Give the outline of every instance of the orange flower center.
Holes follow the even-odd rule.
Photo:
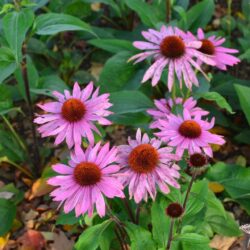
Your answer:
[[[75,98],[71,98],[64,102],[64,103],[61,110],[63,118],[68,121],[71,122],[76,122],[82,119],[82,118],[86,112],[86,110],[85,106],[81,101],[81,100]]]
[[[194,153],[194,154],[190,156],[190,160],[189,160],[191,165],[194,167],[197,167],[198,168],[203,166],[207,164],[207,159],[205,155],[198,153]]]
[[[173,36],[175,35],[171,36],[168,36],[163,39],[160,45],[160,50],[163,55],[168,58],[172,58],[173,59],[181,57],[185,52],[185,45],[182,39],[177,36]]]
[[[88,162],[80,162],[75,168],[73,174],[75,180],[80,186],[84,186],[93,185],[97,183],[101,180],[101,176],[102,176],[100,168],[94,163]]]
[[[141,144],[133,149],[130,154],[128,159],[129,165],[134,172],[141,173],[148,173],[155,169],[159,159],[159,156],[157,151],[154,147],[149,144]]]
[[[179,133],[183,136],[189,138],[193,138],[191,139],[198,138],[200,136],[202,131],[200,126],[196,121],[190,120],[186,120],[180,125],[179,129]]]
[[[202,44],[201,48],[197,49],[201,52],[205,54],[212,55],[215,53],[215,48],[213,44],[210,40],[206,39],[202,39],[204,40],[201,40]]]

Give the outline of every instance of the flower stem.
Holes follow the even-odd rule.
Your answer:
[[[138,225],[139,224],[140,212],[141,208],[141,204],[140,202],[137,206],[136,210],[135,223],[136,224]]]
[[[166,22],[169,23],[171,19],[171,0],[166,0]]]
[[[123,199],[122,199],[125,206],[127,210],[129,216],[132,222],[136,224],[136,219],[135,218],[132,210],[127,199],[127,198]]]
[[[124,247],[122,240],[122,236],[120,235],[120,231],[117,225],[114,231],[118,240],[121,247],[121,250],[125,250]]]
[[[33,150],[33,158],[34,156],[32,171],[35,176],[39,175],[38,174],[37,167],[39,171],[40,164],[40,158],[38,144],[38,139],[37,141],[35,126],[33,121],[34,119],[34,115],[31,97],[30,92],[30,88],[29,84],[27,68],[26,51],[26,43],[25,45],[24,43],[22,53],[23,51],[23,60],[21,64],[22,68],[22,74],[24,82],[26,97],[27,97],[29,116],[31,125],[33,141],[34,144],[32,148]]]
[[[173,233],[174,223],[174,218],[171,218],[170,227],[169,231],[169,235],[167,245],[166,250],[170,250],[171,245],[173,237]]]
[[[196,177],[196,173],[195,171],[192,175],[192,177],[190,183],[189,183],[185,198],[183,204],[183,208],[185,214],[185,211],[187,203],[190,193],[193,183]],[[182,219],[180,219],[178,225],[177,229],[177,233],[179,233],[181,229]]]
[[[190,192],[194,181],[196,177],[196,173],[193,173],[192,176],[191,180],[188,187],[184,201],[183,206],[184,211],[185,211],[189,195],[190,195]]]

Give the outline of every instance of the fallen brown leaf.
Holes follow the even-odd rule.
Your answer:
[[[47,180],[43,178],[39,178],[39,179],[35,181],[33,185],[32,184],[31,194],[30,194],[28,199],[30,200],[36,197],[39,197],[45,195],[49,193],[53,190],[53,187],[47,184]]]
[[[51,244],[50,247],[51,245],[51,250],[72,250],[74,245],[74,241],[73,240],[69,240],[66,236],[61,230],[59,233],[59,234],[54,233],[53,237],[54,243]]]
[[[45,246],[46,243],[44,238],[42,234],[38,231],[33,230],[29,230],[17,240],[19,241],[17,242],[21,243],[21,247],[20,250],[42,250]]]
[[[228,237],[219,235],[215,235],[213,239],[212,240],[209,245],[210,245],[211,248],[214,248],[218,250],[229,250],[229,249],[237,239],[237,237]]]

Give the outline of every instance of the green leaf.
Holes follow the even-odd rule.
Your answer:
[[[78,250],[86,249],[91,250],[96,250],[99,245],[99,241],[101,236],[106,229],[110,224],[113,221],[109,220],[107,220],[99,224],[95,225],[88,228],[81,234],[78,240],[75,245],[75,249]]]
[[[153,228],[152,230],[153,238],[157,243],[158,245],[158,247],[163,247],[165,250],[166,244],[166,242],[168,238],[170,222],[169,218],[166,215],[165,211],[162,207],[158,202],[154,202],[151,209],[152,224]]]
[[[13,103],[11,94],[8,88],[4,85],[0,85],[0,94],[1,92],[0,99],[0,112],[4,112],[2,111],[8,110],[13,107]]]
[[[8,13],[3,19],[3,28],[5,37],[10,47],[15,55],[16,62],[20,62],[22,58],[22,50],[21,52],[23,42],[24,42],[25,37],[28,30],[31,26],[33,22],[34,18],[34,13],[29,9],[22,9],[21,11]]]
[[[35,23],[36,33],[40,35],[52,35],[60,32],[67,31],[85,31],[94,34],[92,29],[91,29],[90,25],[84,22],[78,18],[66,14],[48,13],[49,14],[44,14],[40,15],[36,18]]]
[[[230,214],[223,209],[224,211],[222,215],[221,212],[221,208],[213,206],[208,206],[208,208],[206,214],[205,220],[210,226],[214,232],[221,235],[230,236],[238,236],[242,234],[240,230],[239,231],[239,226]]]
[[[66,213],[61,213],[58,217],[56,221],[56,225],[73,225],[77,223],[78,223],[80,218],[76,216],[74,211],[69,212],[71,213],[64,214]]]
[[[132,44],[132,43],[126,40],[116,39],[91,39],[93,40],[89,40],[88,43],[94,46],[102,49],[112,53],[118,53],[124,50],[133,51],[135,51],[135,49]]]
[[[17,204],[23,200],[24,196],[24,192],[19,189],[16,188],[13,183],[9,183],[11,184],[8,184],[0,188],[0,192],[7,192],[5,191],[13,193],[15,195],[11,198],[10,202],[11,201],[15,204]]]
[[[11,228],[16,215],[16,207],[13,202],[10,201],[5,199],[0,199],[0,219],[1,223],[0,232],[0,236],[2,236],[8,232]]]
[[[209,246],[209,238],[205,236],[194,233],[186,233],[178,236],[173,240],[176,241],[180,241],[182,246],[181,250],[206,250],[211,249]]]
[[[17,66],[15,60],[15,56],[12,51],[9,48],[3,47],[1,48],[0,49],[0,73],[1,71],[0,78],[0,83],[1,83],[9,76],[14,72]]]
[[[151,107],[153,107],[153,104],[151,100],[145,95],[142,92],[138,91],[122,91],[118,92],[115,92],[110,94],[110,100],[113,105],[110,110],[113,111],[115,115],[120,114],[131,113],[135,113],[144,111]]]
[[[209,169],[206,175],[207,178],[212,181],[215,181],[223,185],[226,191],[232,199],[233,199],[242,205],[247,211],[250,215],[250,204],[248,201],[250,194],[250,185],[249,187],[250,179],[250,169],[248,168],[244,168],[240,166],[230,164],[226,164],[222,162],[218,162],[210,168]]]
[[[127,52],[124,51],[117,54],[112,57],[106,62],[102,71],[100,75],[99,85],[107,92],[112,92],[121,90],[127,83],[136,73],[137,66],[132,65],[131,63],[127,63],[127,61],[132,55],[131,53]]]
[[[213,16],[215,7],[214,0],[204,0],[196,4],[188,10],[186,14],[186,18],[181,20],[179,23],[180,26],[190,30],[195,31],[200,27],[203,28],[208,24],[212,17]],[[185,23],[187,23],[187,26],[185,27]]]
[[[153,6],[141,0],[125,0],[125,2],[129,8],[135,11],[140,17],[142,22],[146,25],[150,27],[154,26],[162,20],[157,19],[156,15],[153,14],[155,10],[154,10]]]
[[[205,92],[207,93],[198,94],[198,96],[207,100],[213,101],[216,102],[216,103],[220,108],[225,109],[230,113],[232,114],[235,112],[233,112],[231,107],[224,97],[218,93],[216,92]]]
[[[250,87],[242,86],[243,85],[234,84],[235,89],[239,98],[240,104],[243,111],[246,117],[249,124],[250,126]]]
[[[131,242],[131,250],[155,250],[156,248],[152,239],[151,233],[145,229],[137,225],[127,222],[126,225],[126,230],[130,238]]]
[[[194,183],[191,190],[189,199],[188,200],[186,209],[185,213],[183,217],[183,224],[194,224],[197,222],[196,215],[204,208],[205,204],[205,197],[207,196],[208,190],[208,183],[206,180],[202,180]],[[185,194],[184,193],[183,196],[183,200],[185,196]],[[203,216],[203,213],[201,213],[201,216]]]

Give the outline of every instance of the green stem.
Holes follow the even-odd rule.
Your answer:
[[[167,245],[166,250],[170,250],[173,237],[173,232],[174,224],[174,220],[175,219],[171,218],[170,228],[169,231],[169,235]]]
[[[0,163],[3,162],[5,162],[15,167],[22,172],[28,176],[28,177],[33,178],[32,174],[27,170],[21,166],[10,160],[6,157],[2,157],[4,158],[0,158]]]
[[[231,20],[232,4],[232,0],[227,0],[227,28],[228,34],[231,38]]]
[[[166,22],[169,23],[171,19],[171,0],[166,0]]]
[[[3,119],[6,125],[12,133],[16,140],[24,151],[28,152],[26,145],[24,144],[22,140],[16,132],[14,128],[10,123],[8,119],[3,115],[2,114],[2,119]]]
[[[176,90],[175,81],[173,84],[171,95],[172,99],[175,100],[176,98]]]

